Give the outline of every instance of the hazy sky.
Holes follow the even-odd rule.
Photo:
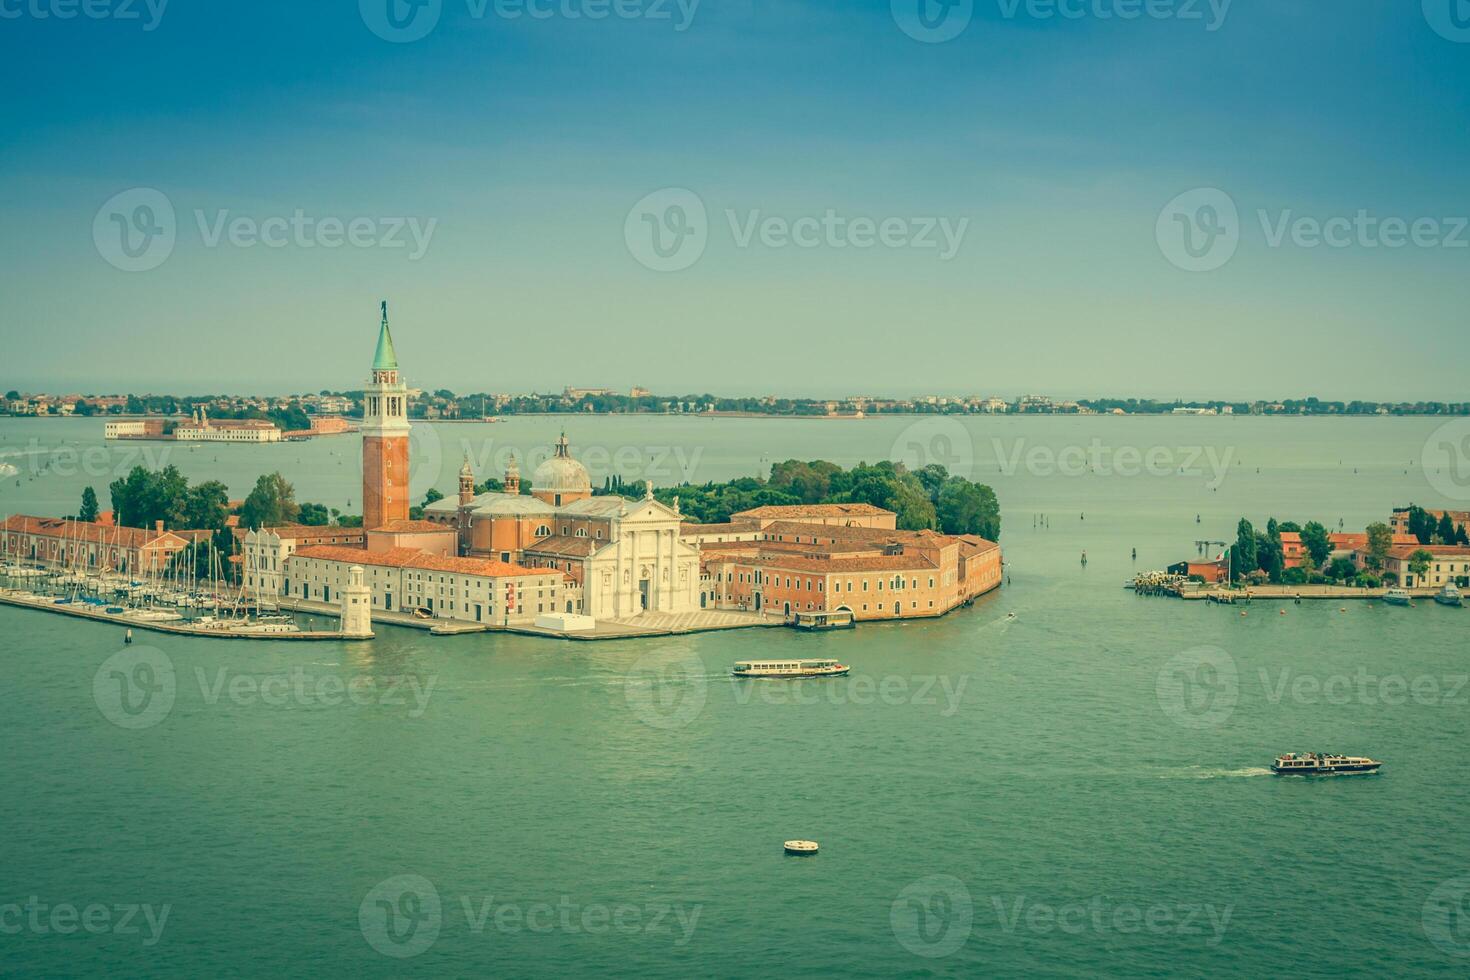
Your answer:
[[[373,353],[379,298],[389,299],[400,361],[413,385],[469,391],[557,390],[566,385],[728,393],[935,393],[1464,399],[1470,276],[1470,23],[1451,17],[1453,0],[955,0],[703,0],[403,0],[218,3],[171,0],[0,0],[0,342],[0,389],[292,391],[360,385]]]

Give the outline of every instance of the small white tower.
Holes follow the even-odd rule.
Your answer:
[[[341,623],[340,632],[347,637],[363,638],[372,637],[371,615],[372,601],[371,591],[364,581],[364,571],[362,567],[354,565],[349,569],[347,586],[341,591]]]

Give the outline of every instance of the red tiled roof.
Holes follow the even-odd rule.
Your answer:
[[[366,566],[409,568],[488,577],[512,577],[561,574],[553,569],[535,569],[489,559],[434,556],[413,548],[394,548],[383,551],[375,551],[339,546],[321,545],[298,549],[292,557],[342,562]]]
[[[405,533],[434,533],[453,532],[453,527],[425,520],[407,520],[401,519],[391,521],[384,525],[371,529],[376,532]]]
[[[1427,552],[1437,558],[1458,558],[1465,557],[1470,558],[1470,547],[1464,546],[1414,544],[1394,547],[1387,553],[1390,557],[1401,560],[1409,560],[1415,552],[1422,550]]]
[[[586,537],[564,536],[547,536],[533,542],[524,549],[527,553],[579,557],[585,557],[592,554],[602,546],[611,542]]]
[[[680,535],[695,535],[729,533],[754,533],[756,529],[747,524],[739,524],[732,522],[708,524],[700,524],[686,521],[680,525]]]
[[[166,530],[161,534],[151,529],[143,529],[76,521],[68,519],[13,515],[5,520],[2,526],[5,531],[75,541],[134,548],[142,547],[163,537],[171,536],[177,539],[180,535]]]
[[[830,504],[795,505],[768,505],[733,514],[732,517],[761,519],[766,518],[833,517],[850,516],[873,516],[888,515],[894,513],[870,504],[862,503],[834,503]]]

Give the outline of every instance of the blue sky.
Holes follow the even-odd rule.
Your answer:
[[[520,392],[596,385],[726,393],[940,393],[1461,399],[1470,281],[1470,25],[1470,0],[1376,1],[1144,0],[973,0],[943,14],[935,0],[702,0],[564,0],[444,0],[416,12],[402,0],[235,4],[90,0],[99,16],[59,17],[71,0],[0,0],[0,263],[1,388],[281,392],[357,386],[372,355],[378,299],[390,300],[400,358],[415,385]],[[1237,213],[1201,260],[1180,251],[1181,236],[1219,214],[1220,193]],[[388,2],[421,39],[385,41]],[[914,16],[921,3],[953,39],[930,44]],[[667,272],[648,248],[654,228],[678,246]],[[1310,224],[1336,220],[1338,246],[1319,243]],[[331,224],[358,224],[358,244],[336,244]],[[1398,248],[1384,218],[1419,232]],[[174,213],[164,238],[157,206],[160,197]],[[530,2],[546,17],[508,16]]]

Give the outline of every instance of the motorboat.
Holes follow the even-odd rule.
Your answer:
[[[1376,773],[1383,764],[1370,758],[1308,752],[1304,753],[1289,753],[1277,758],[1270,768],[1275,775],[1343,775]]]
[[[774,678],[793,678],[838,676],[847,674],[850,670],[850,666],[842,665],[836,660],[826,660],[806,659],[804,660],[770,661],[744,661],[736,662],[731,672],[733,677]]]
[[[1462,595],[1456,586],[1452,583],[1445,583],[1439,592],[1434,595],[1434,601],[1442,605],[1459,607],[1463,605]]]
[[[1383,597],[1383,602],[1394,605],[1407,606],[1411,604],[1412,598],[1411,594],[1405,589],[1401,588],[1392,588],[1387,591]]]

